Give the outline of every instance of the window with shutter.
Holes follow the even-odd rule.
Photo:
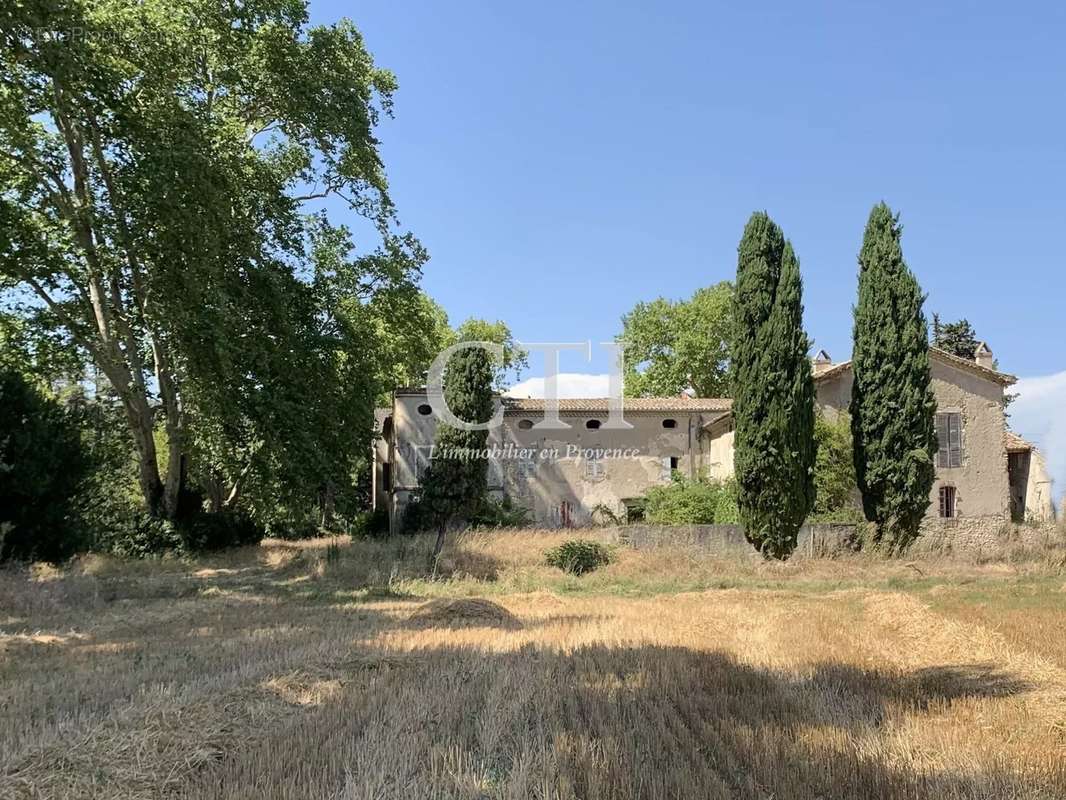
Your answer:
[[[963,456],[963,444],[962,415],[957,412],[936,414],[936,423],[938,442],[938,450],[937,467],[942,468],[957,468],[962,466]]]

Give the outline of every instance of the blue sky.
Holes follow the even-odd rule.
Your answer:
[[[764,208],[785,229],[800,258],[805,281],[806,326],[815,343],[840,360],[849,354],[857,254],[868,209],[881,198],[903,214],[905,255],[930,297],[926,308],[950,319],[966,315],[992,347],[1003,369],[1031,378],[1066,371],[1066,249],[1061,244],[1066,218],[1066,7],[1061,4],[868,3],[810,4],[400,2],[346,3],[311,0],[314,20],[325,23],[346,15],[356,21],[377,61],[399,76],[394,117],[380,131],[391,187],[403,224],[417,234],[432,254],[423,283],[456,323],[469,316],[505,319],[525,341],[606,341],[620,330],[619,316],[639,300],[681,296],[734,274],[737,242],[749,213]],[[607,361],[599,354],[590,365],[575,354],[562,357],[565,371],[603,372]]]

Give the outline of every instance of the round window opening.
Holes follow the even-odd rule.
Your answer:
[[[664,419],[662,422],[662,427],[668,429],[673,429],[677,427],[677,421],[673,419]]]
[[[586,421],[585,427],[590,430],[598,430],[601,426],[601,421],[597,419],[591,419]]]
[[[422,404],[417,407],[418,414],[425,416],[432,414],[432,407],[428,404]]]
[[[527,419],[523,419],[518,422],[518,428],[522,430],[528,430],[532,429],[534,424],[531,420]]]

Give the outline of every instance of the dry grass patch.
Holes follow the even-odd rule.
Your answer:
[[[343,544],[339,558],[327,558],[330,541],[272,543],[190,562],[80,562],[62,571],[0,571],[0,798],[544,798],[1060,798],[1066,795],[1066,670],[1061,645],[1066,615],[1063,571],[1051,558],[987,564],[941,557],[899,563],[866,556],[776,564],[711,558],[692,550],[620,551],[617,562],[580,579],[542,565],[543,552],[565,535],[469,534],[448,542],[440,581],[423,576],[429,539]]]

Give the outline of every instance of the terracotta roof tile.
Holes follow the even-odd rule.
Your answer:
[[[1034,449],[1032,445],[1014,432],[1008,430],[1004,432],[1004,444],[1007,452],[1012,453],[1028,452]]]
[[[1013,385],[1017,380],[1016,376],[984,367],[971,360],[963,358],[934,347],[930,347],[930,355],[941,362],[986,378],[1004,386]],[[816,382],[839,376],[852,368],[850,360],[832,366],[816,373],[814,377]]]
[[[640,398],[624,398],[624,412],[709,412],[730,410],[732,403],[731,399],[717,398],[644,397]],[[560,413],[578,413],[585,412],[608,413],[608,398],[574,398],[558,400]],[[544,411],[546,401],[542,399],[530,399],[502,397],[507,414],[525,412],[538,413]]]

